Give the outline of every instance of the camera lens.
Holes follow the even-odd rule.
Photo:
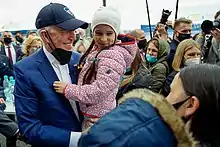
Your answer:
[[[201,25],[201,28],[204,33],[206,34],[210,34],[210,32],[213,28],[213,22],[209,20],[206,20],[204,21],[203,22]]]
[[[219,28],[220,30],[220,20],[218,19],[214,21],[213,24],[213,29]]]

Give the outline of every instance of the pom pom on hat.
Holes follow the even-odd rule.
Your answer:
[[[94,32],[95,27],[101,24],[104,24],[110,26],[115,32],[117,37],[120,31],[121,20],[121,16],[117,9],[112,6],[108,6],[106,7],[101,7],[97,10],[93,16],[92,22],[91,24],[92,32]]]

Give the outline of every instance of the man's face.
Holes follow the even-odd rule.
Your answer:
[[[144,31],[140,30],[137,30],[137,38],[135,38],[139,41],[145,39],[145,36]]]
[[[19,33],[17,33],[16,35],[15,33],[15,38],[17,36],[21,38],[23,38],[23,35]]]
[[[51,47],[56,48],[60,48],[65,50],[70,51],[73,49],[73,43],[75,39],[75,35],[74,31],[70,31],[64,30],[60,28],[54,26],[53,28],[52,26],[52,28],[48,30],[48,32],[52,41],[53,41],[53,44],[51,42],[48,38],[47,39],[49,40],[50,44]],[[53,45],[54,44],[54,47]]]
[[[172,105],[185,100],[186,98],[187,100],[187,97],[184,91],[182,83],[180,77],[179,79],[179,74],[177,74],[174,79],[171,85],[170,86],[170,92],[168,96],[166,98],[169,103],[172,104]],[[187,103],[185,103],[177,110],[177,114],[180,116],[185,116],[185,110],[187,109],[185,104]]]
[[[175,30],[176,33],[175,34],[178,38],[179,34],[191,34],[192,28],[192,24],[182,23],[180,23],[179,26],[176,27]]]
[[[12,33],[10,32],[4,32],[3,34],[3,38],[11,38],[12,40]]]
[[[10,44],[12,42],[13,38],[12,37],[12,33],[10,32],[4,32],[3,35],[3,39],[5,44]],[[12,41],[7,41],[10,40]],[[10,39],[9,40],[9,38],[10,38]]]

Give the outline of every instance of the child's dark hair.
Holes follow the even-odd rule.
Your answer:
[[[95,76],[97,71],[95,69],[96,61],[97,61],[96,59],[100,52],[114,45],[111,45],[102,49],[100,49],[100,50],[96,55],[92,64],[89,68],[85,74],[83,78],[83,82],[82,85],[86,84],[90,84],[90,83],[94,74]],[[86,61],[86,59],[93,48],[94,44],[95,46],[95,41],[93,40],[89,47],[82,57],[81,58],[79,62],[79,68],[82,68],[84,65]]]

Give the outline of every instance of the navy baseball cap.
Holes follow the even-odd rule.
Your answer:
[[[61,4],[57,3],[50,3],[50,4],[42,8],[39,13],[36,20],[35,24],[37,29],[38,29],[49,26],[54,25],[65,30],[75,30],[78,28],[86,29],[88,27],[88,23],[85,22],[81,20],[75,18],[74,14],[65,6]]]

